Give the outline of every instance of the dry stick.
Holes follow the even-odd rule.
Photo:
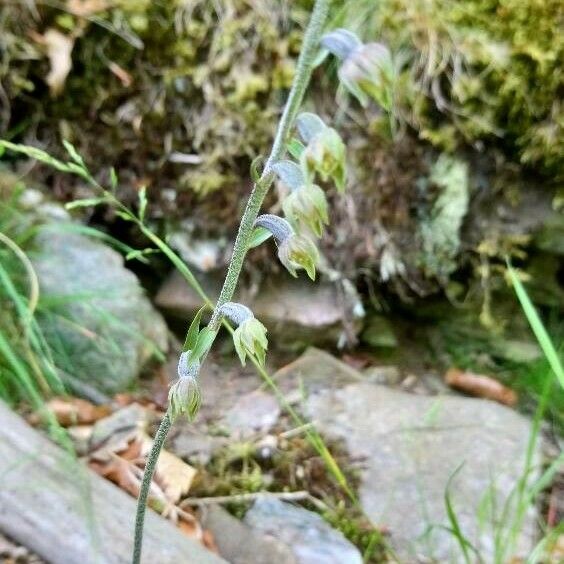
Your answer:
[[[286,501],[301,501],[305,500],[309,501],[321,510],[327,511],[328,506],[320,500],[316,498],[306,491],[298,491],[294,492],[258,492],[221,496],[197,498],[187,498],[182,501],[180,505],[181,508],[194,506],[198,507],[216,504],[235,503],[240,503],[268,498]]]
[[[255,222],[267,192],[274,179],[272,165],[283,157],[286,151],[286,142],[301,104],[310,79],[319,42],[328,13],[328,0],[316,0],[309,24],[305,32],[303,45],[298,61],[296,73],[276,134],[271,151],[261,176],[255,184],[246,206],[235,242],[233,253],[223,287],[211,318],[209,328],[217,331],[221,322],[220,307],[231,299],[234,294]],[[171,415],[167,412],[159,427],[146,465],[137,505],[133,559],[133,564],[139,564],[141,556],[144,519],[148,495],[158,456],[163,446],[172,423]]]

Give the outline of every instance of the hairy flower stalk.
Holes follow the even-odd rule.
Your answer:
[[[256,181],[246,206],[235,242],[233,252],[223,287],[209,323],[209,334],[215,336],[222,320],[221,307],[230,301],[235,290],[252,234],[255,222],[264,199],[274,179],[273,164],[283,158],[291,129],[300,107],[311,76],[319,46],[320,39],[328,13],[329,0],[316,0],[310,20],[306,30],[292,86],[279,123],[271,151],[260,178]],[[158,457],[171,426],[174,413],[170,409],[161,422],[146,465],[139,496],[137,508],[133,556],[132,560],[133,564],[140,564],[142,545],[144,518],[149,490]],[[211,341],[205,350],[204,357],[211,345]]]

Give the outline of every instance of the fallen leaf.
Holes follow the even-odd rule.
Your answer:
[[[85,17],[98,13],[107,9],[109,4],[106,0],[67,0],[66,7],[69,12],[76,16]]]
[[[445,382],[451,387],[469,394],[499,402],[505,405],[513,406],[517,403],[518,399],[516,392],[505,386],[498,381],[488,376],[463,371],[456,368],[450,368],[445,375]]]
[[[47,402],[46,407],[55,417],[59,424],[65,427],[77,425],[88,425],[108,416],[111,411],[109,406],[97,406],[86,400],[73,397],[56,397]],[[31,424],[36,424],[39,420],[38,414],[34,414],[30,419]]]
[[[197,472],[195,468],[186,463],[175,455],[163,449],[158,459],[155,474],[155,480],[161,484],[168,500],[175,504],[179,501],[182,496],[188,493]],[[153,444],[153,440],[145,434],[142,440],[142,455],[147,456]]]
[[[132,82],[132,77],[130,73],[129,73],[119,65],[112,61],[109,64],[109,68],[112,73],[119,79],[123,86],[127,88],[127,87],[131,86]]]
[[[49,87],[52,96],[56,96],[62,92],[67,77],[72,67],[72,60],[71,56],[74,43],[74,38],[63,34],[53,28],[49,28],[43,36],[43,40],[46,47],[50,65],[50,70],[45,80]]]

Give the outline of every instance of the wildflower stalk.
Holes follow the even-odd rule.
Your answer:
[[[275,177],[273,165],[285,155],[289,134],[301,105],[310,79],[322,32],[328,13],[329,0],[316,0],[305,35],[292,86],[277,129],[272,148],[261,175],[254,185],[246,205],[235,242],[231,259],[221,293],[214,309],[209,325],[212,331],[217,332],[222,321],[221,306],[230,301],[235,291],[242,267],[249,245],[255,222],[265,197]],[[169,411],[161,422],[146,464],[137,505],[133,559],[133,564],[139,564],[141,557],[144,520],[148,495],[157,460],[173,421]]]

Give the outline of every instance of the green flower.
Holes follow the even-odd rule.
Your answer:
[[[222,316],[226,317],[237,326],[233,336],[234,346],[242,364],[245,365],[246,355],[251,354],[255,356],[261,365],[264,365],[266,351],[268,347],[268,342],[266,336],[267,331],[263,324],[255,318],[251,310],[247,307],[241,304],[233,302],[227,302],[221,306],[219,311]]]
[[[278,256],[280,261],[291,274],[297,278],[297,269],[304,269],[313,281],[315,278],[315,267],[319,260],[319,253],[314,243],[308,238],[302,235],[296,234],[288,221],[278,216],[271,214],[265,214],[258,217],[255,222],[255,226],[266,228],[272,233],[278,246]]]
[[[314,243],[306,237],[295,233],[279,244],[278,256],[281,262],[290,273],[297,278],[297,269],[304,269],[311,279],[315,281],[315,269],[319,259],[319,253]]]
[[[339,192],[343,192],[345,188],[346,176],[346,152],[345,145],[338,133],[334,128],[326,127],[311,138],[301,156],[301,164],[306,173],[307,180],[312,181],[315,173],[319,174],[324,182],[331,178],[334,182]]]
[[[168,398],[170,415],[173,420],[181,414],[186,414],[189,420],[193,419],[199,410],[201,403],[201,393],[198,379],[200,368],[200,364],[198,360],[191,360],[189,351],[181,353],[178,365],[178,374],[179,378],[175,384],[170,389]]]
[[[388,48],[380,43],[375,43],[362,44],[354,34],[345,30],[339,29],[326,35],[322,40],[322,45],[342,61],[338,74],[340,80],[344,87],[359,100],[362,105],[366,107],[371,97],[387,111],[391,111],[393,100],[393,89],[396,78],[396,71],[393,58]]]
[[[263,367],[265,360],[265,356],[268,345],[266,334],[267,331],[263,324],[253,317],[244,321],[235,331],[233,335],[234,346],[242,364],[245,365],[246,355],[252,353]]]
[[[293,190],[284,200],[282,205],[286,218],[293,224],[297,226],[304,225],[310,228],[313,233],[319,238],[322,234],[324,225],[328,225],[329,221],[328,214],[328,206],[325,194],[319,186],[315,185],[305,185]]]

